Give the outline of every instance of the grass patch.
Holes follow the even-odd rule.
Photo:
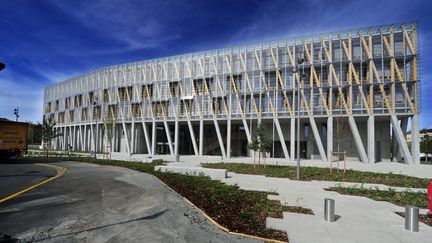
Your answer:
[[[432,215],[430,215],[420,214],[419,217],[419,221],[423,223],[432,227]],[[405,213],[403,212],[397,212],[395,213],[404,218],[405,218]]]
[[[303,166],[301,169],[301,180],[305,181],[310,180],[333,181],[346,182],[367,183],[382,184],[390,186],[394,186],[412,188],[427,188],[429,184],[429,179],[413,177],[400,174],[386,173],[388,174],[381,173],[367,172],[348,170],[345,173],[333,171],[331,174],[328,168],[310,167]],[[296,166],[281,166],[267,165],[265,169],[263,166],[257,166],[255,169],[252,164],[230,163],[205,163],[201,166],[208,168],[225,169],[236,173],[262,175],[273,177],[296,179]]]
[[[415,192],[407,190],[400,192],[393,189],[384,190],[380,190],[377,188],[372,188],[358,187],[352,186],[354,187],[332,187],[326,190],[330,191],[334,191],[343,194],[347,195],[362,196],[378,201],[386,201],[403,207],[409,205],[416,206],[420,208],[428,208],[428,197],[426,193],[420,192]]]
[[[218,181],[212,180],[206,176],[192,176],[173,173],[163,173],[158,171],[154,171],[154,166],[162,164],[161,162],[149,163],[144,163],[127,161],[94,159],[90,157],[76,157],[60,158],[52,157],[47,161],[75,161],[91,163],[102,165],[118,166],[152,174],[158,178],[181,195],[189,200],[215,220],[220,224],[232,231],[244,233],[276,240],[289,241],[286,232],[266,228],[266,217],[282,218],[282,211],[302,213],[311,210],[298,207],[283,206],[279,201],[269,200],[266,196],[276,194],[273,192],[261,192],[242,190],[238,186],[228,185]],[[41,158],[29,158],[23,158],[30,161],[32,160],[40,162],[48,160]]]

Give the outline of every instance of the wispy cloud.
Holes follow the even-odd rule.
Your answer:
[[[295,36],[387,23],[420,20],[420,33],[422,76],[422,101],[423,105],[422,126],[432,126],[432,109],[430,105],[432,88],[429,81],[432,77],[432,62],[427,54],[431,51],[432,46],[428,41],[432,36],[432,23],[430,15],[431,3],[426,0],[388,0],[384,1],[366,0],[357,1],[337,0],[322,1],[318,0],[269,1],[257,0],[242,1],[230,0],[207,1],[169,0],[164,1],[136,0],[111,0],[37,1],[16,0],[12,1],[0,1],[0,12],[2,27],[0,34],[0,61],[7,63],[8,68],[0,73],[0,81],[2,85],[0,92],[0,116],[11,117],[14,106],[22,106],[22,118],[37,121],[41,119],[42,110],[43,89],[48,85],[104,66],[188,52],[217,48],[241,43]]]

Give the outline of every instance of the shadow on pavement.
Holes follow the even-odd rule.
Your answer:
[[[79,234],[81,233],[88,232],[105,228],[117,225],[126,224],[133,222],[144,220],[149,220],[157,218],[162,215],[167,211],[170,209],[166,209],[161,211],[160,211],[151,215],[146,216],[138,218],[110,224],[99,226],[92,228],[84,230],[69,233],[65,234],[58,235],[42,238],[38,238],[40,239],[33,240],[33,242],[43,241],[57,238],[62,237]]]

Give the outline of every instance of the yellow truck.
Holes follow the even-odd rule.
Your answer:
[[[17,122],[6,120],[0,120],[0,157],[5,158],[22,154],[27,152],[27,143],[28,123]]]

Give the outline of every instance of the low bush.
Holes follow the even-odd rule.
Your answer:
[[[403,191],[397,191],[393,189],[384,190],[380,190],[377,188],[355,187],[346,187],[336,186],[325,190],[334,191],[343,194],[348,195],[363,196],[378,201],[385,201],[401,206],[405,206],[409,205],[416,206],[420,208],[428,208],[428,198],[426,193],[420,192],[414,192],[409,190]]]

